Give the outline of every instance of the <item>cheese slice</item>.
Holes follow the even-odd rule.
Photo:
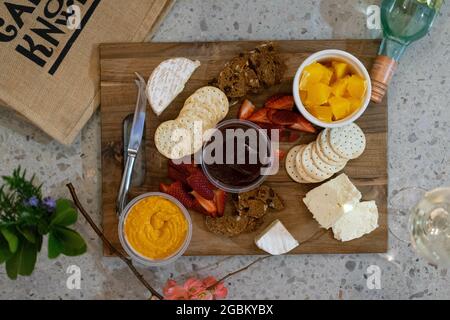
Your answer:
[[[279,220],[275,220],[272,224],[263,231],[259,236],[255,238],[255,243],[259,248],[272,255],[281,255],[289,252],[295,248],[299,245],[298,241],[294,238]]]
[[[313,216],[323,228],[328,229],[332,227],[342,216],[345,213],[354,209],[359,202],[362,196],[358,189],[353,184],[345,174],[342,174],[337,177],[308,192],[303,200],[306,205]]]
[[[194,72],[200,65],[200,61],[194,61],[182,57],[164,60],[152,73],[148,81],[146,93],[149,103],[155,114],[159,116],[170,104],[184,89],[186,83],[190,78]]]
[[[347,212],[335,223],[332,228],[335,238],[344,242],[359,238],[366,234],[370,233],[378,227],[378,210],[375,201],[359,202],[352,211]]]

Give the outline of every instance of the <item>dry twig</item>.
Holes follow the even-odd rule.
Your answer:
[[[75,189],[71,183],[66,185],[69,190],[75,205],[79,210],[96,234],[100,237],[103,242],[108,248],[112,252],[122,260],[129,268],[135,276],[144,286],[147,289],[151,292],[151,294],[161,300],[163,299],[163,296],[156,291],[144,278],[134,266],[131,259],[124,256],[120,250],[116,249],[106,237],[100,229],[95,223],[80,202],[76,193]]]

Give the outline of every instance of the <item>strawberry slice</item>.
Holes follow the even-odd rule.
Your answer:
[[[204,198],[198,193],[196,191],[192,191],[191,193],[194,197],[200,206],[204,209],[204,214],[205,212],[209,215],[213,217],[215,217],[217,214],[217,208],[214,202],[210,200],[208,200]]]
[[[273,123],[259,123],[261,124],[257,124],[263,129],[265,129],[269,131],[270,134],[270,130],[283,130],[284,128],[284,126],[272,124]]]
[[[195,164],[191,163],[192,164],[184,163],[177,164],[170,160],[169,162],[169,166],[173,167],[173,168],[187,176],[188,176],[195,173],[200,172],[200,170]]]
[[[208,180],[204,174],[200,171],[197,173],[193,174],[186,179],[189,186],[201,196],[206,199],[209,200],[213,200],[214,198],[214,194],[213,190],[216,189]]]
[[[289,126],[293,125],[296,121],[297,117],[296,119],[297,114],[292,111],[286,110],[275,110],[277,111],[273,113],[271,117],[273,123],[278,125]]]
[[[256,108],[255,107],[253,103],[247,99],[246,99],[241,106],[238,113],[238,118],[242,120],[246,120],[254,113]]]
[[[248,120],[253,122],[260,123],[264,123],[271,124],[271,121],[268,119],[267,114],[267,113],[269,109],[265,108],[261,108],[254,113],[252,115]]]
[[[273,109],[268,109],[267,112],[267,118],[273,123],[274,123],[273,120],[273,115],[279,110]]]
[[[290,142],[291,132],[288,130],[282,129],[284,130],[280,130],[279,139],[280,142]]]
[[[227,197],[227,193],[225,191],[218,189],[214,191],[215,197],[214,201],[215,201],[217,209],[217,214],[219,217],[223,216],[223,215],[225,211],[225,206]]]
[[[168,176],[171,180],[178,181],[182,182],[185,186],[186,185],[188,184],[186,178],[187,180],[188,175],[180,171],[179,171],[174,167],[169,165],[168,168]]]
[[[265,104],[265,107],[268,108],[280,110],[292,110],[294,106],[294,97],[289,95],[285,95],[287,96],[275,96],[271,98],[268,99]]]
[[[189,208],[193,208],[195,204],[195,198],[186,191],[183,187],[181,181],[177,181],[172,184],[168,185],[161,183],[159,187],[160,191],[164,193],[168,194],[172,196],[182,203],[185,207]]]
[[[287,152],[283,150],[279,149],[276,152],[277,157],[278,155],[279,160],[283,160],[287,154]]]
[[[300,134],[298,132],[290,131],[289,140],[287,141],[292,143],[295,142],[300,138]]]
[[[294,130],[306,132],[310,133],[314,133],[317,131],[316,130],[312,124],[301,115],[299,114],[294,114],[296,115],[296,119],[294,124],[290,125],[289,128]]]

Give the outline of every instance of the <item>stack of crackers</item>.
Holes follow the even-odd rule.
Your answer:
[[[349,160],[356,159],[364,152],[366,144],[365,136],[362,130],[355,124],[351,124],[347,126],[336,128],[327,128],[320,133],[317,140],[307,145],[300,145],[293,148],[289,151],[286,160],[286,171],[293,180],[299,183],[318,183],[328,179],[344,168]]]
[[[208,130],[215,128],[216,125],[225,118],[229,110],[229,103],[225,94],[218,88],[208,86],[199,89],[187,99],[177,119],[164,122],[157,129],[155,135],[155,144],[159,152],[166,157],[170,159],[179,159],[194,154],[202,148],[204,133]]]

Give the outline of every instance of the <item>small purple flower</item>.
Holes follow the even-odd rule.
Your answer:
[[[47,197],[43,199],[43,202],[44,208],[45,206],[48,211],[53,211],[56,207],[56,203],[55,199],[54,199],[50,197]]]
[[[39,204],[39,200],[36,196],[32,196],[32,197],[28,199],[25,203],[27,205],[31,207],[37,207]]]

